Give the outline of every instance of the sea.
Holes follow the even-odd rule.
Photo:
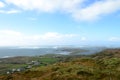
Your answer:
[[[68,55],[71,53],[68,51],[63,50],[63,48],[71,48],[69,49],[73,48],[89,50],[85,52],[81,52],[80,54],[92,54],[100,51],[104,49],[105,48],[97,47],[85,47],[81,46],[83,47],[79,46],[80,47],[76,46],[78,47],[72,46],[43,46],[42,47],[40,46],[35,47],[37,46],[31,46],[33,47],[29,46],[29,47],[0,47],[0,58],[5,58],[19,56],[37,56],[47,54],[57,54]]]

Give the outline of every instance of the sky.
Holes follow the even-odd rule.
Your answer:
[[[45,45],[79,45],[83,46],[84,45],[105,46],[119,46],[120,44],[120,0],[0,0],[0,46],[24,46]]]

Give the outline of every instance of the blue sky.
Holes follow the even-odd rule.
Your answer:
[[[105,46],[103,45],[119,46],[120,44],[120,26],[119,28],[120,22],[120,0],[0,0],[0,46],[21,46],[42,45],[96,45]]]

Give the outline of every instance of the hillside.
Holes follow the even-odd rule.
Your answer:
[[[92,55],[92,57],[99,59],[108,58],[114,58],[112,57],[116,58],[120,58],[120,49],[107,49],[103,51]]]
[[[6,75],[1,76],[0,79],[1,80],[120,80],[120,49],[108,49],[93,55],[74,58],[71,60],[64,62],[60,62],[45,66],[42,66],[34,67],[26,71],[22,72],[18,72],[11,74],[4,76]]]
[[[10,49],[12,48],[8,49],[0,49],[0,52],[3,54],[7,53],[5,54],[8,55],[10,50],[10,54],[14,55],[13,54],[15,53],[16,54],[22,53],[21,52],[25,54],[26,54],[26,51],[28,55],[29,54],[28,56],[22,55],[24,56],[17,56],[17,55],[13,57],[11,56],[12,57],[8,57],[0,58],[0,75],[3,74],[14,73],[12,72],[19,71],[25,71],[27,69],[29,68],[27,67],[31,68],[35,66],[37,63],[37,66],[43,66],[51,64],[58,62],[61,62],[68,61],[74,57],[79,57],[78,55],[82,54],[83,53],[90,53],[90,50],[83,49],[77,48],[65,47],[61,47],[63,48],[48,48],[32,49],[33,50],[29,49]],[[31,51],[33,55],[38,54],[40,55],[33,56],[29,56],[31,55]],[[39,54],[42,53],[44,54]],[[37,51],[39,52],[36,52]]]

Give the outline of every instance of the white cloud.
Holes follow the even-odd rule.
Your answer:
[[[109,41],[114,42],[120,42],[120,37],[111,37],[109,40]]]
[[[120,11],[120,0],[95,0],[94,2],[90,1],[92,2],[88,5],[87,6],[87,2],[89,2],[89,0],[5,0],[5,1],[8,5],[11,4],[17,7],[19,7],[17,8],[24,11],[27,10],[42,12],[48,12],[46,13],[56,12],[61,12],[66,14],[67,13],[73,17],[73,18],[77,20],[81,20],[88,21],[95,20],[105,15],[107,15],[118,11],[119,9]]]
[[[81,37],[82,42],[83,41],[86,41],[87,40],[86,37]]]
[[[0,8],[5,7],[5,4],[2,2],[0,2]]]
[[[27,35],[16,31],[8,30],[0,30],[0,46],[21,46],[36,45],[56,45],[60,44],[58,45],[63,44],[72,44],[74,42],[79,42],[77,41],[81,42],[86,40],[85,38],[78,36],[80,35],[74,34],[62,34],[55,32],[48,32],[43,34],[31,35]]]
[[[5,35],[11,35],[20,36],[21,34],[22,33],[10,30],[0,30],[0,35],[4,34]]]
[[[9,14],[20,13],[20,10],[0,10],[0,13],[7,14]]]
[[[79,20],[88,20],[86,21],[91,20],[95,20],[104,15],[110,14],[119,10],[120,10],[120,0],[103,0],[95,2],[89,6],[85,6],[87,7],[81,9],[74,12],[73,17]]]
[[[72,10],[74,8],[76,8],[79,4],[83,2],[85,0],[7,0],[5,1],[9,4],[13,4],[20,8],[24,10],[36,10],[46,12],[52,12],[58,10],[62,10],[60,9],[69,11]]]
[[[5,12],[8,14],[19,13],[21,11],[19,10],[10,10]]]
[[[0,30],[0,46],[14,45],[15,45],[19,44],[22,34],[19,32],[14,31],[10,30]]]
[[[35,21],[38,19],[34,17],[29,17],[28,20]]]

